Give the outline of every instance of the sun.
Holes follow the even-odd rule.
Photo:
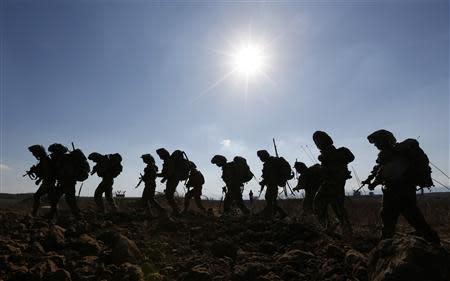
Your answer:
[[[264,69],[265,69],[267,56],[265,53],[263,48],[257,44],[250,42],[235,49],[235,51],[231,54],[232,64],[232,71],[236,72],[240,76],[246,78],[257,76],[259,74],[263,73]]]

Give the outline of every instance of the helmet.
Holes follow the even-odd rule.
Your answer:
[[[96,152],[92,152],[94,153],[89,154],[88,159],[95,162],[99,162],[103,156],[102,154]]]
[[[333,145],[333,141],[331,137],[325,132],[321,131],[315,131],[313,135],[313,140],[315,143],[318,148],[319,146],[319,148],[328,146]]]
[[[45,148],[41,145],[33,145],[29,147],[28,146],[28,150],[33,153],[33,155],[39,156],[39,157],[47,155],[46,154]]]
[[[150,154],[143,154],[141,157],[145,163],[155,163],[155,161],[152,155]]]
[[[397,143],[396,139],[392,133],[386,130],[382,129],[381,129],[374,132],[367,137],[368,141],[373,144],[377,143],[382,145],[393,146]]]
[[[68,152],[68,148],[61,144],[57,143],[53,143],[48,147],[48,151],[52,153],[61,154],[67,153]]]
[[[224,165],[227,161],[226,157],[225,157],[221,155],[216,155],[211,159],[211,163],[213,164],[220,165]]]
[[[306,164],[302,162],[296,161],[294,165],[294,167],[296,170],[297,171],[301,173],[301,172],[306,170],[307,168]]]
[[[161,159],[166,159],[170,157],[170,153],[164,148],[160,148],[156,150],[156,152]]]
[[[270,156],[270,155],[267,150],[261,150],[257,151],[257,156],[262,160],[268,159]]]

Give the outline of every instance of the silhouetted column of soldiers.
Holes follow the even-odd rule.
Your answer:
[[[361,183],[372,190],[378,185],[382,185],[383,199],[381,217],[383,224],[382,239],[393,237],[398,218],[402,214],[415,229],[417,233],[429,241],[439,243],[439,236],[427,223],[416,203],[416,189],[433,186],[428,158],[415,139],[409,139],[398,143],[391,131],[379,130],[368,136],[368,141],[376,146],[379,150],[376,164],[368,178]],[[52,218],[57,214],[59,198],[63,195],[74,217],[82,217],[77,204],[75,185],[95,173],[102,179],[95,192],[95,202],[100,213],[105,212],[102,197],[104,193],[111,211],[115,212],[117,208],[112,195],[114,179],[122,172],[121,157],[119,153],[103,155],[94,151],[87,158],[95,163],[92,172],[86,158],[81,150],[73,148],[71,152],[64,145],[56,143],[48,146],[49,156],[42,145],[32,145],[28,149],[38,161],[24,176],[28,175],[39,187],[34,196],[32,215],[37,216],[40,204],[40,198],[46,193],[51,203],[51,208],[46,217]],[[304,163],[296,161],[294,168],[299,175],[297,184],[293,191],[304,190],[303,215],[317,218],[318,222],[326,229],[330,227],[329,210],[332,210],[344,233],[351,234],[352,228],[345,206],[345,183],[352,177],[347,165],[356,159],[351,151],[344,147],[335,148],[333,139],[324,131],[315,131],[312,138],[320,153],[318,159],[320,163],[307,167]],[[202,190],[205,180],[195,163],[189,160],[185,152],[176,149],[171,155],[164,147],[155,151],[163,162],[160,174],[151,153],[140,156],[146,165],[136,188],[143,182],[145,186],[142,195],[142,207],[151,212],[152,207],[156,209],[159,215],[167,215],[166,210],[155,200],[156,178],[161,177],[161,183],[166,183],[164,196],[175,217],[181,213],[175,197],[177,187],[181,181],[188,189],[184,197],[184,213],[189,211],[190,200],[194,199],[198,209],[203,213],[207,213],[201,201]],[[223,212],[225,216],[231,215],[233,204],[246,216],[250,214],[242,196],[245,184],[255,178],[245,158],[237,155],[230,163],[223,155],[215,155],[210,161],[222,169],[223,191]],[[280,187],[286,188],[288,181],[294,177],[289,163],[282,157],[272,156],[265,150],[258,150],[257,155],[263,163],[260,185],[262,191],[266,188],[265,196],[266,206],[258,215],[283,218],[288,215],[277,203]],[[253,194],[251,190],[248,197],[253,201]]]

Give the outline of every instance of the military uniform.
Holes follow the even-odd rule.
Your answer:
[[[149,208],[153,207],[157,209],[160,213],[164,213],[165,210],[155,199],[156,180],[158,168],[154,163],[154,159],[153,162],[147,162],[147,166],[145,167],[143,177],[142,175],[142,180],[145,186],[142,195],[142,203],[144,208]]]
[[[111,166],[109,162],[108,156],[95,153],[91,153],[88,158],[96,163],[92,170],[91,175],[96,174],[103,179],[100,182],[94,193],[94,200],[96,204],[99,211],[103,213],[105,209],[102,197],[105,193],[105,198],[109,206],[112,211],[116,211],[117,207],[113,197],[113,192],[114,176],[111,170]]]
[[[328,206],[330,206],[334,212],[344,230],[351,233],[351,225],[349,221],[347,212],[344,206],[345,196],[345,184],[347,179],[351,178],[347,165],[354,160],[354,155],[346,148],[341,148],[337,149],[333,144],[332,140],[326,133],[318,131],[313,136],[313,138],[320,151],[318,159],[321,162],[322,172],[321,184],[314,198],[314,210],[319,220],[325,227],[329,227],[328,214]]]
[[[258,155],[263,163],[264,161],[262,172],[262,181],[260,182],[261,190],[266,186],[267,187],[265,195],[266,206],[262,212],[265,214],[274,214],[278,213],[283,217],[287,215],[281,207],[277,204],[279,177],[279,171],[277,171],[278,166],[276,164],[277,158],[269,155],[267,151],[258,151]]]
[[[321,184],[321,166],[318,164],[312,165],[314,166],[307,167],[303,163],[304,167],[303,169],[296,169],[300,176],[299,175],[297,186],[293,189],[296,191],[302,189],[306,192],[303,200],[303,210],[305,214],[313,214],[314,209],[313,208],[314,198]]]
[[[205,207],[201,204],[202,187],[204,183],[204,178],[201,172],[194,168],[192,169],[191,170],[190,175],[188,181],[186,185],[189,188],[193,188],[190,190],[185,194],[184,209],[185,213],[188,209],[190,204],[190,201],[193,197],[198,208],[204,212],[206,211]]]
[[[50,218],[56,216],[58,203],[63,194],[65,196],[65,200],[71,212],[74,217],[79,218],[80,216],[80,212],[76,200],[76,177],[73,173],[74,167],[69,155],[65,153],[68,151],[67,148],[59,144],[53,144],[47,149],[51,152],[50,156],[54,170],[57,183],[52,201],[51,208],[49,215]]]
[[[47,194],[50,201],[53,195],[56,181],[50,157],[46,153],[44,147],[38,145],[34,145],[29,147],[29,151],[39,160],[38,164],[34,166],[30,169],[30,174],[36,177],[37,180],[36,183],[37,184],[41,183],[38,189],[33,196],[33,202],[32,215],[36,217],[40,204],[40,198]]]
[[[379,184],[383,185],[383,199],[381,211],[381,218],[383,223],[382,234],[382,240],[393,237],[399,216],[402,215],[417,232],[429,241],[439,243],[440,239],[437,233],[429,226],[417,205],[416,200],[416,187],[417,185],[415,177],[417,173],[413,170],[414,164],[408,162],[400,150],[400,145],[396,143],[394,136],[389,132],[385,130],[379,130],[368,136],[369,142],[374,143],[380,150],[376,162],[377,163],[369,177],[362,183],[369,184],[369,189],[373,190]]]
[[[180,210],[176,202],[174,196],[175,191],[176,193],[176,188],[180,182],[175,173],[175,164],[168,151],[164,149],[157,149],[157,153],[164,162],[163,163],[162,171],[158,175],[158,177],[162,177],[161,183],[166,182],[166,188],[164,192],[165,197],[174,214],[179,214]]]

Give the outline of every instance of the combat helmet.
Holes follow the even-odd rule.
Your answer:
[[[31,145],[33,146],[29,146],[28,149],[31,153],[37,157],[45,157],[47,154],[44,147],[41,145]]]
[[[218,165],[216,166],[221,166],[225,165],[227,161],[226,157],[225,157],[222,155],[216,155],[211,159],[211,163],[214,164]]]
[[[307,168],[306,164],[302,162],[296,161],[294,165],[295,170],[300,173],[301,173],[307,169]]]
[[[397,142],[395,137],[394,136],[391,132],[384,129],[381,129],[374,132],[367,137],[368,141],[373,144],[379,144],[383,146],[393,147],[396,143]]]
[[[94,153],[89,154],[88,159],[92,161],[97,162],[101,161],[101,160],[103,157],[103,155],[97,152],[92,152]]]
[[[267,150],[259,150],[258,152],[257,150],[257,155],[260,159],[264,161],[265,160],[269,158],[270,156],[270,155]]]
[[[315,131],[313,135],[313,140],[316,145],[319,149],[325,147],[333,145],[333,141],[331,137],[325,132],[321,131]]]
[[[60,154],[64,154],[68,152],[68,148],[65,146],[61,144],[57,143],[53,143],[48,147],[48,151],[51,153]]]
[[[170,153],[164,148],[160,148],[156,150],[156,152],[160,158],[164,160],[164,159],[168,159],[170,157]]]
[[[143,159],[144,163],[155,163],[155,161],[152,155],[150,154],[144,154],[140,157]]]

